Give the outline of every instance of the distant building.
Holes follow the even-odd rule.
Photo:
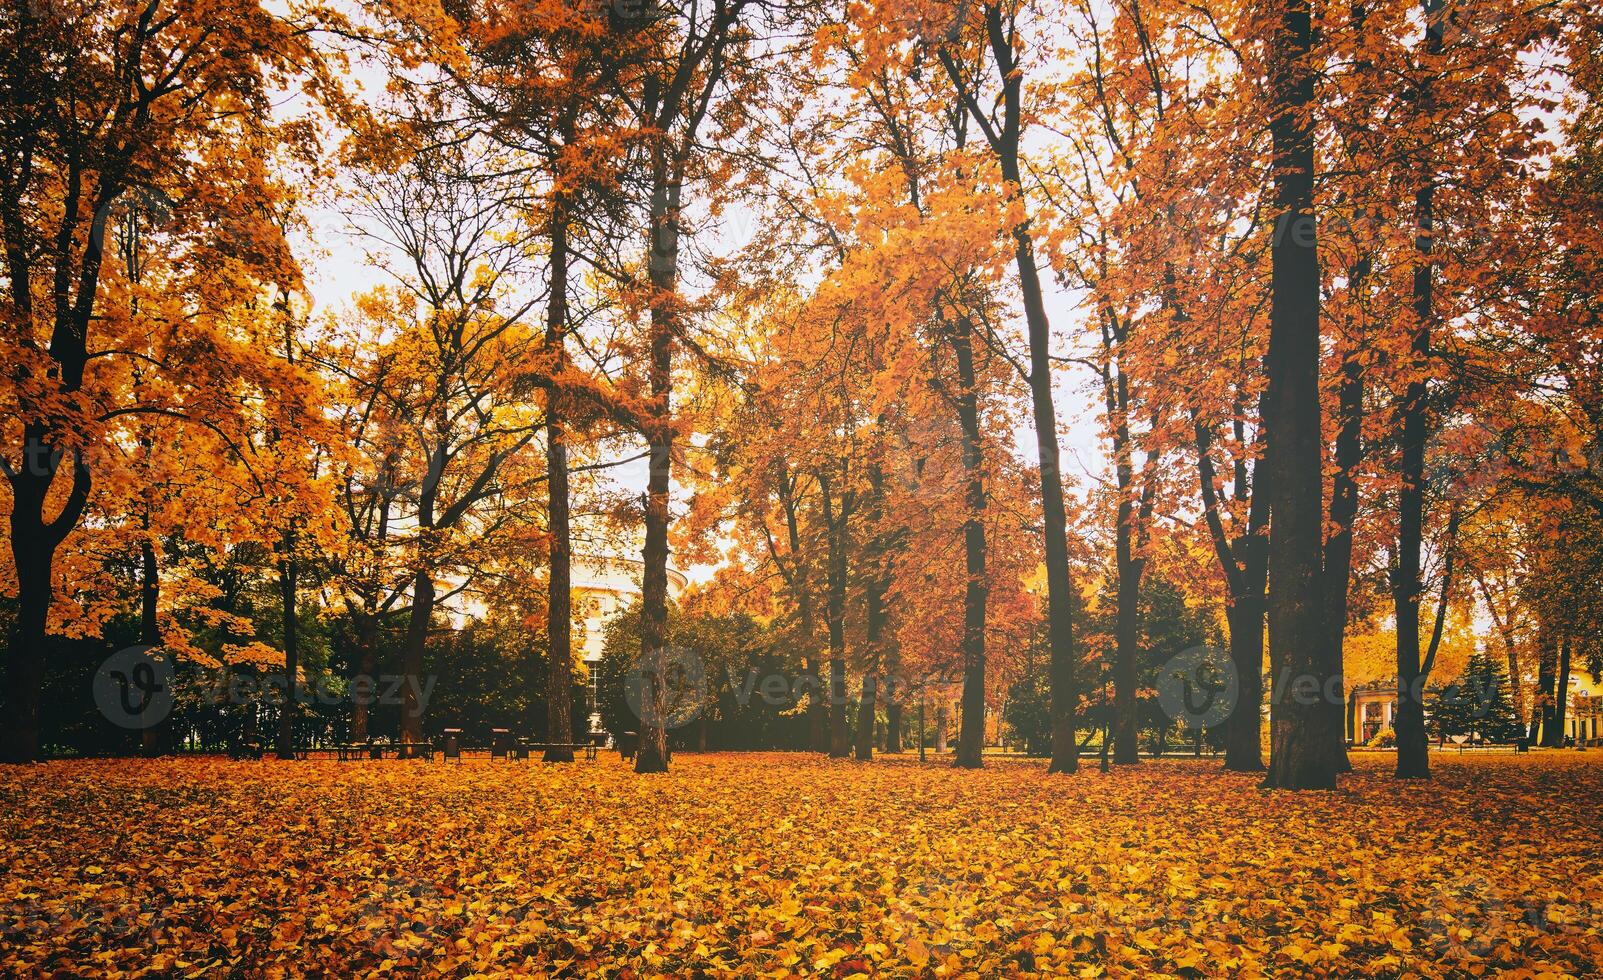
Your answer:
[[[1397,696],[1395,679],[1381,682],[1358,685],[1350,691],[1347,716],[1347,738],[1350,744],[1366,744],[1381,730],[1394,727]],[[1582,669],[1570,673],[1563,730],[1569,741],[1578,744],[1592,744],[1603,740],[1603,686],[1593,682],[1589,673]],[[1433,686],[1426,690],[1433,693],[1437,689]]]
[[[634,559],[574,556],[571,577],[573,608],[573,636],[575,652],[585,668],[590,731],[597,732],[601,730],[597,693],[597,666],[602,657],[607,621],[636,602],[641,594],[642,562]],[[688,579],[676,569],[668,568],[668,597],[673,600],[688,584]]]
[[[1569,702],[1565,717],[1564,730],[1570,740],[1578,744],[1594,744],[1603,738],[1603,685],[1594,682],[1590,674],[1584,668],[1571,670],[1569,690]]]

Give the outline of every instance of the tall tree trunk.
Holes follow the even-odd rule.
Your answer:
[[[857,727],[855,742],[855,758],[859,761],[872,761],[875,731],[876,727],[878,676],[872,672],[865,672],[862,682],[862,691],[858,706]]]
[[[401,727],[401,738],[406,756],[412,754],[412,746],[420,746],[424,743],[423,708],[421,697],[424,659],[436,593],[430,570],[426,566],[415,573],[412,600],[403,653],[403,697]]]
[[[277,737],[277,756],[283,760],[294,760],[297,738],[297,723],[299,715],[298,676],[300,665],[299,651],[297,594],[298,584],[298,565],[294,553],[296,538],[294,528],[288,528],[284,533],[283,544],[284,552],[279,564],[279,580],[283,625],[283,650],[285,658],[285,684],[284,699],[280,713]]]
[[[1072,613],[1073,603],[1067,542],[1067,526],[1052,387],[1050,352],[1050,329],[1028,226],[1021,225],[1014,230],[1016,263],[1024,299],[1030,351],[1030,380],[1032,413],[1037,440],[1044,530],[1044,554],[1047,576],[1051,698],[1052,752],[1048,773],[1073,773],[1079,769],[1078,747],[1075,735],[1078,698]],[[1011,179],[1017,181],[1016,158]]]
[[[1505,632],[1502,637],[1505,648],[1511,698],[1518,723],[1523,732],[1527,724],[1529,715],[1526,706],[1520,672],[1520,664],[1516,644],[1511,633]]]
[[[904,751],[904,707],[902,700],[906,695],[900,680],[901,663],[898,645],[893,637],[890,642],[885,662],[886,683],[884,687],[886,724],[885,729],[885,753],[899,754]]]
[[[1137,694],[1139,679],[1139,615],[1140,587],[1146,562],[1136,554],[1138,508],[1133,497],[1135,479],[1132,438],[1129,422],[1129,389],[1120,361],[1121,335],[1119,323],[1109,314],[1103,323],[1104,362],[1102,368],[1106,409],[1113,432],[1113,451],[1119,495],[1115,533],[1116,606],[1113,675],[1114,688],[1113,763],[1128,766],[1139,762]]]
[[[1419,605],[1423,590],[1421,562],[1425,514],[1425,460],[1428,435],[1428,381],[1423,373],[1431,356],[1431,331],[1433,315],[1434,178],[1427,172],[1415,194],[1416,262],[1413,278],[1414,333],[1411,345],[1412,367],[1416,374],[1407,384],[1401,407],[1397,562],[1392,583],[1397,642],[1398,700],[1394,727],[1397,739],[1396,773],[1397,778],[1429,778],[1428,738],[1424,715],[1424,687],[1429,678],[1422,669],[1419,630]],[[1427,54],[1438,55],[1442,51],[1440,31],[1427,28],[1425,43]],[[1424,0],[1424,12],[1428,26],[1441,7],[1441,0]],[[1427,83],[1420,93],[1420,108],[1428,114],[1433,100]]]
[[[1320,650],[1326,637],[1321,589],[1323,528],[1321,411],[1319,397],[1320,324],[1317,231],[1313,197],[1315,157],[1309,110],[1313,101],[1313,77],[1306,60],[1313,42],[1309,0],[1281,0],[1279,26],[1271,42],[1272,139],[1276,221],[1271,251],[1271,300],[1265,428],[1271,514],[1268,566],[1268,617],[1270,650],[1276,681],[1273,687],[1271,757],[1264,785],[1288,789],[1335,788],[1336,758],[1342,732],[1335,715],[1318,702],[1327,681],[1326,658]]]
[[[1563,747],[1566,737],[1565,729],[1569,695],[1573,642],[1570,636],[1566,634],[1560,639],[1558,665],[1553,702],[1553,724],[1554,736],[1549,744],[1558,747]]]
[[[826,729],[826,706],[824,702],[821,676],[814,646],[815,618],[807,565],[801,556],[803,552],[797,508],[796,483],[784,462],[780,459],[777,485],[786,520],[786,528],[791,567],[786,579],[798,610],[798,624],[803,647],[804,674],[797,685],[798,693],[805,692],[807,696],[806,714],[809,750],[817,752],[827,752]],[[783,566],[776,553],[774,559],[784,575]]]
[[[966,478],[965,501],[967,513],[964,528],[966,581],[964,598],[962,726],[954,764],[960,768],[982,768],[985,721],[985,679],[986,661],[985,634],[988,582],[986,574],[985,491],[977,380],[974,364],[970,322],[961,317],[956,320],[952,339],[960,387],[955,400],[962,438],[962,462]]]
[[[642,696],[655,706],[642,717],[640,747],[636,760],[636,773],[666,772],[668,768],[667,732],[664,726],[667,693],[663,673],[667,655],[667,558],[673,425],[671,411],[672,347],[679,310],[677,267],[681,181],[677,161],[670,160],[662,137],[654,143],[650,227],[649,273],[651,286],[648,389],[652,403],[647,434],[650,465],[646,498],[641,612],[639,631],[645,690]]]
[[[376,610],[365,609],[353,616],[359,654],[358,673],[352,684],[353,708],[350,737],[353,742],[362,742],[367,740],[369,733],[371,704],[373,696],[378,660],[378,615]]]
[[[1527,726],[1529,716],[1526,706],[1521,678],[1521,667],[1515,638],[1511,627],[1500,620],[1498,624],[1500,636],[1505,652],[1511,699],[1517,720],[1522,730]]]
[[[826,527],[826,608],[830,650],[828,695],[829,711],[829,756],[843,759],[852,753],[847,728],[846,667],[844,625],[847,573],[846,537],[848,517],[845,491],[838,500],[832,497],[829,479],[820,475],[820,484]]]
[[[1264,603],[1260,584],[1259,594],[1237,596],[1227,616],[1230,633],[1230,658],[1236,670],[1238,685],[1237,705],[1225,724],[1225,770],[1240,772],[1263,772],[1261,731],[1262,677],[1264,654]]]
[[[39,759],[41,691],[47,646],[48,615],[53,596],[53,571],[55,554],[66,534],[76,525],[85,507],[90,487],[90,471],[79,456],[74,456],[71,488],[66,503],[53,521],[44,520],[46,499],[61,468],[64,452],[47,442],[45,427],[36,423],[25,424],[22,459],[14,471],[7,474],[12,489],[11,546],[18,591],[17,611],[8,642],[6,680],[6,709],[0,734],[0,762],[25,763]],[[76,380],[69,378],[68,390],[77,390]]]
[[[572,740],[571,689],[573,680],[570,511],[565,406],[560,384],[554,379],[547,387],[546,420],[549,544],[548,615],[547,631],[549,650],[546,731],[548,746],[544,754],[545,762],[572,763],[573,751],[566,745]],[[568,249],[566,197],[559,191],[553,195],[550,234],[550,281],[545,342],[553,356],[551,372],[558,375],[565,365],[565,344],[568,279]]]
[[[1119,504],[1119,527],[1116,533],[1117,604],[1115,629],[1114,690],[1113,763],[1121,766],[1139,763],[1138,737],[1139,725],[1136,691],[1138,685],[1140,584],[1144,563],[1133,554],[1131,518],[1134,509],[1126,499]]]
[[[1230,597],[1226,616],[1230,635],[1230,658],[1237,677],[1237,703],[1225,722],[1225,768],[1230,771],[1262,771],[1261,724],[1263,697],[1264,624],[1267,565],[1266,538],[1269,504],[1266,467],[1261,456],[1250,466],[1239,456],[1234,465],[1235,499],[1248,501],[1245,531],[1230,539],[1220,515],[1222,505],[1215,484],[1215,469],[1211,455],[1213,434],[1205,423],[1195,425],[1199,477],[1205,518]],[[1245,446],[1245,425],[1238,410],[1235,423],[1237,445]],[[1260,419],[1263,412],[1263,401],[1260,397]]]
[[[18,611],[10,633],[6,675],[6,708],[4,740],[0,761],[11,763],[33,762],[39,758],[41,691],[47,640],[47,617],[52,595],[51,580],[53,554],[37,543],[43,535],[22,533],[14,511],[12,523],[12,551],[18,582]]]
[[[1323,578],[1327,635],[1325,649],[1327,673],[1334,679],[1332,696],[1324,702],[1345,731],[1346,701],[1344,675],[1344,643],[1348,612],[1355,522],[1358,504],[1357,468],[1362,458],[1362,433],[1364,382],[1363,367],[1355,352],[1350,352],[1343,362],[1338,398],[1339,414],[1334,456],[1336,467],[1329,515],[1334,531],[1325,544]],[[1340,773],[1352,771],[1344,737],[1338,747],[1337,768]],[[1350,270],[1350,277],[1361,282],[1367,275],[1368,263],[1365,259],[1356,275]]]
[[[141,569],[140,590],[140,645],[158,649],[162,643],[158,611],[160,587],[159,564],[153,543],[148,538],[140,542]],[[171,718],[170,714],[152,722],[141,731],[141,753],[147,757],[157,757],[167,754],[170,750]],[[144,530],[149,531],[148,512]],[[164,652],[157,651],[156,656],[167,656]]]
[[[1558,736],[1557,689],[1559,650],[1560,643],[1554,631],[1545,621],[1538,625],[1538,647],[1539,653],[1537,703],[1539,710],[1533,710],[1532,726],[1536,726],[1539,722],[1539,744],[1545,747],[1557,747],[1560,743]]]
[[[856,757],[861,761],[870,761],[873,752],[878,704],[881,698],[894,696],[894,679],[890,675],[886,636],[889,619],[886,596],[890,584],[891,542],[895,538],[879,529],[883,519],[884,479],[881,465],[876,461],[870,468],[870,482],[872,490],[872,508],[870,519],[874,532],[865,596],[866,641],[870,663],[864,677],[862,698],[859,706]]]
[[[1066,533],[1067,523],[1057,436],[1050,353],[1051,334],[1029,220],[1025,216],[1010,230],[1027,329],[1032,418],[1038,449],[1048,601],[1051,699],[1052,755],[1048,773],[1071,773],[1078,770],[1078,747],[1075,736],[1078,701],[1073,626],[1073,604]],[[1023,190],[1020,156],[1022,132],[1022,88],[1024,72],[1018,61],[1017,38],[1008,30],[1001,5],[987,2],[982,9],[988,44],[1002,90],[1002,123],[998,130],[974,98],[966,75],[948,51],[940,51],[942,64],[968,112],[985,133],[1009,193],[1022,200]]]
[[[887,614],[885,606],[885,578],[879,569],[872,569],[866,592],[866,644],[872,661],[863,676],[863,689],[859,704],[855,753],[859,762],[872,760],[880,686],[882,655]],[[876,486],[876,507],[880,494]]]

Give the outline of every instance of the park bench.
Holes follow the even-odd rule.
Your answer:
[[[582,751],[587,760],[594,760],[599,752],[595,741],[579,742],[545,742],[520,739],[516,742],[510,758],[515,761],[527,761],[534,753],[541,753],[554,748],[565,748],[576,755]]]
[[[228,748],[228,757],[233,760],[242,760],[247,759],[260,760],[264,757],[265,743],[259,740],[249,740],[231,744]]]

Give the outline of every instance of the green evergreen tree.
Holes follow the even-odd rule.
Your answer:
[[[1508,678],[1497,660],[1477,651],[1469,659],[1462,677],[1447,687],[1435,701],[1431,721],[1433,731],[1440,736],[1471,735],[1482,741],[1493,742],[1509,741],[1519,736],[1520,730],[1512,702]]]

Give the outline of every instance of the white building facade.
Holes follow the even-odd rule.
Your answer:
[[[605,639],[604,631],[607,621],[636,602],[641,595],[642,562],[634,559],[574,556],[571,572],[574,650],[585,669],[590,731],[601,731],[597,686],[598,665],[602,657]],[[670,567],[667,572],[669,598],[674,600],[688,584],[686,576]]]

